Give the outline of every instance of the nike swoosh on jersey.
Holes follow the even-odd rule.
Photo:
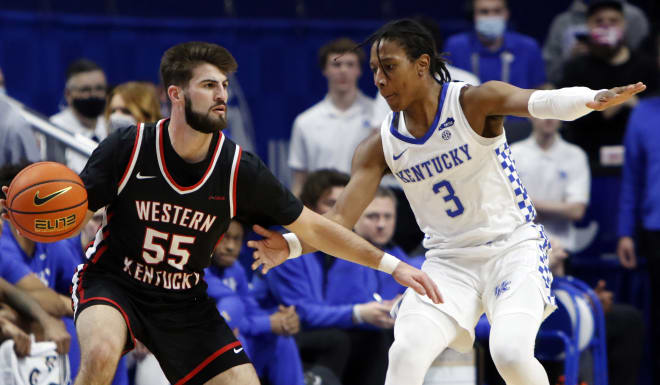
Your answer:
[[[34,197],[34,203],[37,207],[44,204],[56,197],[65,193],[72,189],[72,188],[73,187],[69,186],[67,187],[52,193],[44,197],[39,197],[39,191],[37,191]]]
[[[140,174],[140,172],[138,172],[136,176],[137,179],[141,180],[148,179],[152,179],[157,177],[155,176],[145,176]]]
[[[393,158],[394,160],[398,160],[407,150],[407,148],[404,150],[399,154],[398,155],[394,154],[393,153]]]
[[[243,347],[239,348],[234,348],[233,350],[235,354],[237,354],[241,352],[242,350],[243,352]]]

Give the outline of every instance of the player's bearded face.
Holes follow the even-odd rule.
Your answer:
[[[186,95],[184,95],[185,103],[185,118],[188,125],[192,128],[203,133],[214,133],[225,129],[227,125],[225,117],[219,116],[212,112],[212,109],[221,105],[226,105],[226,102],[220,102],[213,105],[204,113],[198,112],[193,110],[191,99]]]

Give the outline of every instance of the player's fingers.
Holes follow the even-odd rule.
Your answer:
[[[440,297],[438,289],[434,282],[429,278],[427,278],[429,277],[425,275],[420,278],[420,282],[424,287],[428,297],[436,304],[440,303]]]
[[[272,233],[271,231],[261,226],[255,224],[253,227],[253,230],[258,234],[264,237],[269,237]]]
[[[260,244],[258,241],[251,240],[247,242],[247,246],[251,248],[258,249]]]
[[[419,294],[423,296],[427,294],[424,288],[421,284],[416,281],[414,277],[412,277],[409,283],[409,287],[410,287],[414,290]]]

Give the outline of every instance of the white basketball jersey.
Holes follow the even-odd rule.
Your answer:
[[[474,132],[463,113],[459,100],[460,91],[467,84],[463,82],[450,82],[443,85],[434,122],[425,136],[418,139],[411,136],[407,130],[404,112],[391,112],[380,127],[385,159],[390,169],[402,187],[410,203],[418,224],[425,234],[424,247],[430,250],[427,256],[480,256],[471,252],[476,247],[506,240],[519,242],[528,239],[538,238],[539,234],[531,225],[536,213],[527,192],[521,183],[504,134],[494,138],[484,138]]]

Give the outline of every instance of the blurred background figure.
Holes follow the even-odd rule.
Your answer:
[[[370,121],[372,117],[373,100],[362,93],[357,86],[365,59],[364,50],[357,48],[357,43],[347,38],[340,38],[325,44],[319,51],[319,65],[323,75],[327,80],[327,93],[324,99],[297,116],[294,122],[291,137],[289,156],[289,165],[293,172],[292,193],[299,195],[308,174],[319,169],[330,168],[349,173],[353,153],[358,144],[371,133]]]
[[[586,24],[587,10],[591,0],[573,0],[568,9],[554,17],[543,47],[543,57],[545,61],[549,81],[555,84],[561,80],[563,75],[562,71],[565,62],[574,58],[588,53],[589,32]],[[635,52],[649,33],[649,22],[645,14],[639,7],[622,0],[623,12],[627,28],[623,37],[626,45]]]
[[[70,64],[67,70],[64,97],[67,105],[62,111],[50,117],[52,123],[74,134],[100,142],[108,135],[106,123],[102,116],[106,102],[107,82],[105,74],[99,65],[88,59],[78,59]],[[64,163],[76,172],[81,172],[86,162],[86,157],[65,148],[50,138],[42,142],[42,151],[47,159],[58,161]]]
[[[139,122],[153,122],[159,120],[161,117],[159,104],[155,86],[151,83],[147,82],[127,82],[116,86],[110,90],[107,97],[107,101],[103,115],[108,129],[108,134],[119,128],[126,127],[137,124]]]
[[[6,93],[4,74],[0,68],[0,168],[4,165],[15,164],[26,161],[33,162],[41,160],[41,155],[34,135],[30,126],[14,107],[9,104],[3,97]]]

